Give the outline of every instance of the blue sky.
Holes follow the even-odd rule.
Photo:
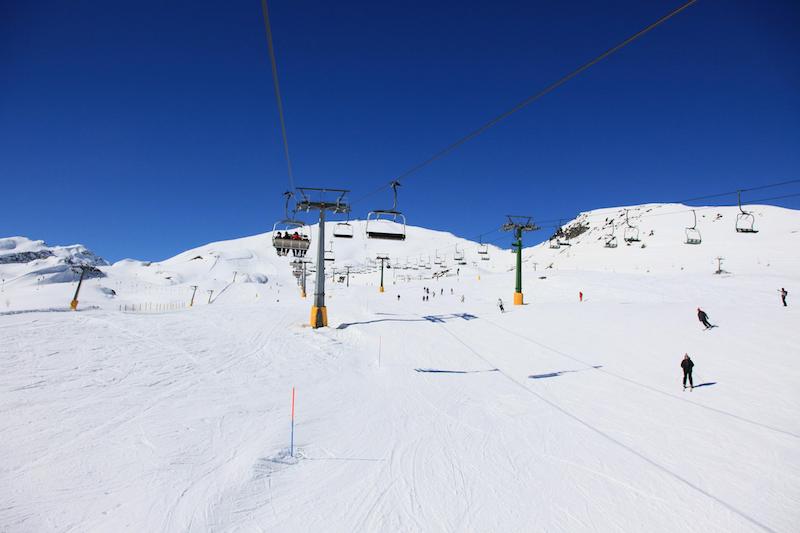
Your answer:
[[[0,4],[0,235],[22,235],[58,244],[81,242],[110,260],[131,257],[158,260],[203,243],[264,232],[282,215],[282,193],[288,187],[259,0],[214,2],[31,2],[10,0]],[[700,1],[682,14],[466,145],[404,181],[399,203],[410,223],[471,237],[500,225],[506,213],[529,214],[540,220],[571,216],[582,210],[625,204],[669,201],[800,178],[800,3]],[[359,198],[679,5],[680,1],[504,2],[336,2],[309,0],[271,1],[270,8],[291,153],[298,185],[349,188]],[[390,205],[388,192],[353,205],[353,218],[363,218],[368,210]],[[761,198],[800,191],[798,184],[753,193]],[[800,197],[771,203],[800,209]]]

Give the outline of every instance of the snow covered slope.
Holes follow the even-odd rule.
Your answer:
[[[514,286],[511,253],[493,250],[490,270],[463,242],[469,263],[456,274],[426,280],[427,270],[386,271],[386,293],[377,293],[377,272],[351,275],[351,284],[331,283],[327,288],[330,328],[312,330],[306,326],[310,304],[297,293],[287,259],[276,256],[267,235],[209,244],[157,263],[128,260],[100,267],[107,277],[87,281],[79,312],[18,312],[66,306],[74,284],[36,285],[22,279],[3,288],[12,311],[0,313],[0,531],[453,531],[521,532],[538,531],[794,531],[800,515],[800,337],[794,295],[800,289],[799,248],[791,245],[800,219],[795,211],[759,207],[758,235],[735,234],[728,211],[720,207],[725,225],[699,221],[704,244],[687,246],[665,215],[640,220],[647,247],[607,249],[588,232],[567,251],[540,246],[527,249],[523,280],[527,306],[508,306]],[[456,244],[453,236],[410,227],[408,241],[391,249],[363,238],[333,245],[337,261],[363,262],[377,252],[415,256]],[[217,291],[188,309],[162,304],[186,299],[193,284]],[[687,351],[695,361],[694,390],[682,389],[679,362]],[[289,454],[291,387],[297,390],[294,457]],[[716,240],[725,243],[726,275],[713,275]],[[703,331],[694,313],[701,305],[718,327]],[[789,308],[781,305],[777,288],[789,289]],[[507,300],[505,315],[497,311],[497,298]],[[423,287],[430,288],[431,298],[423,303]]]
[[[192,249],[162,261],[122,260],[110,265],[81,246],[52,247],[22,238],[2,239],[7,249],[0,249],[0,277],[5,279],[3,299],[0,303],[0,312],[6,312],[67,306],[75,288],[45,286],[48,281],[77,281],[78,276],[69,266],[84,263],[98,266],[103,279],[88,280],[82,289],[80,301],[89,306],[113,307],[159,303],[173,307],[189,303],[194,285],[199,287],[200,300],[207,301],[208,290],[215,297],[247,301],[270,294],[276,296],[282,288],[296,285],[291,266],[292,256],[279,257],[272,245],[272,233],[212,243]],[[486,256],[478,254],[478,244],[456,237],[449,233],[408,226],[406,242],[366,239],[364,221],[350,221],[355,234],[350,240],[332,237],[336,222],[326,223],[325,249],[333,251],[334,261],[328,264],[331,273],[336,270],[343,274],[346,266],[352,267],[351,284],[377,283],[379,278],[375,260],[379,254],[391,257],[386,275],[393,280],[401,277],[430,278],[435,274],[445,273],[453,275],[462,267],[474,273],[505,271],[510,264],[509,253],[489,244]],[[311,271],[317,254],[318,230],[316,225],[302,229],[311,235],[312,245],[306,257]],[[457,265],[454,259],[456,250],[462,252],[468,265]],[[17,263],[3,262],[3,257],[16,256]],[[41,259],[29,254],[44,254]],[[485,262],[481,257],[492,258]]]
[[[629,272],[674,272],[682,270],[697,272],[714,272],[717,268],[716,257],[722,257],[723,270],[735,273],[787,273],[800,269],[800,217],[796,211],[778,207],[758,205],[746,207],[754,216],[756,233],[740,233],[735,231],[738,207],[694,207],[701,244],[685,244],[687,235],[686,228],[694,226],[693,208],[678,204],[651,204],[627,207],[629,224],[625,217],[626,208],[601,209],[584,213],[564,226],[565,231],[582,225],[589,229],[573,239],[553,239],[568,244],[552,249],[550,240],[525,251],[524,257],[529,263],[536,262],[544,266],[553,264],[555,268]],[[629,235],[638,235],[640,242],[626,243],[624,239],[629,225],[637,229],[628,230]],[[609,248],[605,245],[612,233],[616,238],[617,248]],[[548,234],[554,234],[555,228],[545,228]]]

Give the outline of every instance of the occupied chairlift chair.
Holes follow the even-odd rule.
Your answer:
[[[754,228],[755,218],[753,214],[743,210],[741,202],[741,190],[737,191],[738,205],[740,211],[737,215],[736,222],[736,232],[741,233],[756,233],[759,231]]]
[[[696,245],[701,244],[702,240],[700,232],[696,229],[697,223],[696,214],[695,210],[692,210],[694,221],[693,226],[685,228],[685,235],[686,237],[685,244]]]
[[[626,208],[625,213],[625,222],[626,226],[625,228],[623,237],[625,242],[629,244],[635,242],[640,242],[639,233],[638,227],[631,225],[629,219],[628,215],[628,211]]]
[[[391,209],[379,210],[368,212],[365,231],[368,238],[390,240],[406,240],[406,220],[404,215],[397,208],[397,188],[401,184],[397,181],[391,181],[391,186],[393,193],[393,204]]]
[[[286,199],[285,204],[285,219],[275,223],[273,227],[273,236],[272,240],[274,248],[279,256],[287,256],[291,250],[294,257],[304,257],[310,245],[310,240],[309,236],[296,230],[305,226],[304,222],[289,216],[288,211],[288,206],[289,202],[294,195],[292,192],[288,191],[283,194]],[[296,233],[298,238],[291,238]],[[294,215],[295,211],[291,214]]]

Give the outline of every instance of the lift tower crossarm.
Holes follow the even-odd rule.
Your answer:
[[[531,216],[510,215],[506,215],[508,220],[502,227],[503,231],[514,231],[514,241],[511,248],[514,248],[516,253],[516,286],[513,301],[514,305],[523,305],[522,280],[522,232],[534,231],[540,229],[533,221]]]

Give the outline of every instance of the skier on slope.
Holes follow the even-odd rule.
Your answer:
[[[779,292],[781,296],[781,301],[782,299],[783,306],[787,306],[786,299],[788,292],[785,288],[781,288]]]
[[[687,377],[690,385],[690,390],[693,390],[692,370],[694,365],[693,361],[690,358],[686,352],[680,366],[683,370],[683,388],[686,389],[686,385]]]
[[[697,311],[698,320],[705,326],[705,329],[708,329],[714,327],[713,325],[709,323],[708,319],[708,315],[700,308],[698,306]]]
[[[498,298],[498,300],[497,304],[501,313],[504,313],[504,306],[502,300],[503,299]]]

